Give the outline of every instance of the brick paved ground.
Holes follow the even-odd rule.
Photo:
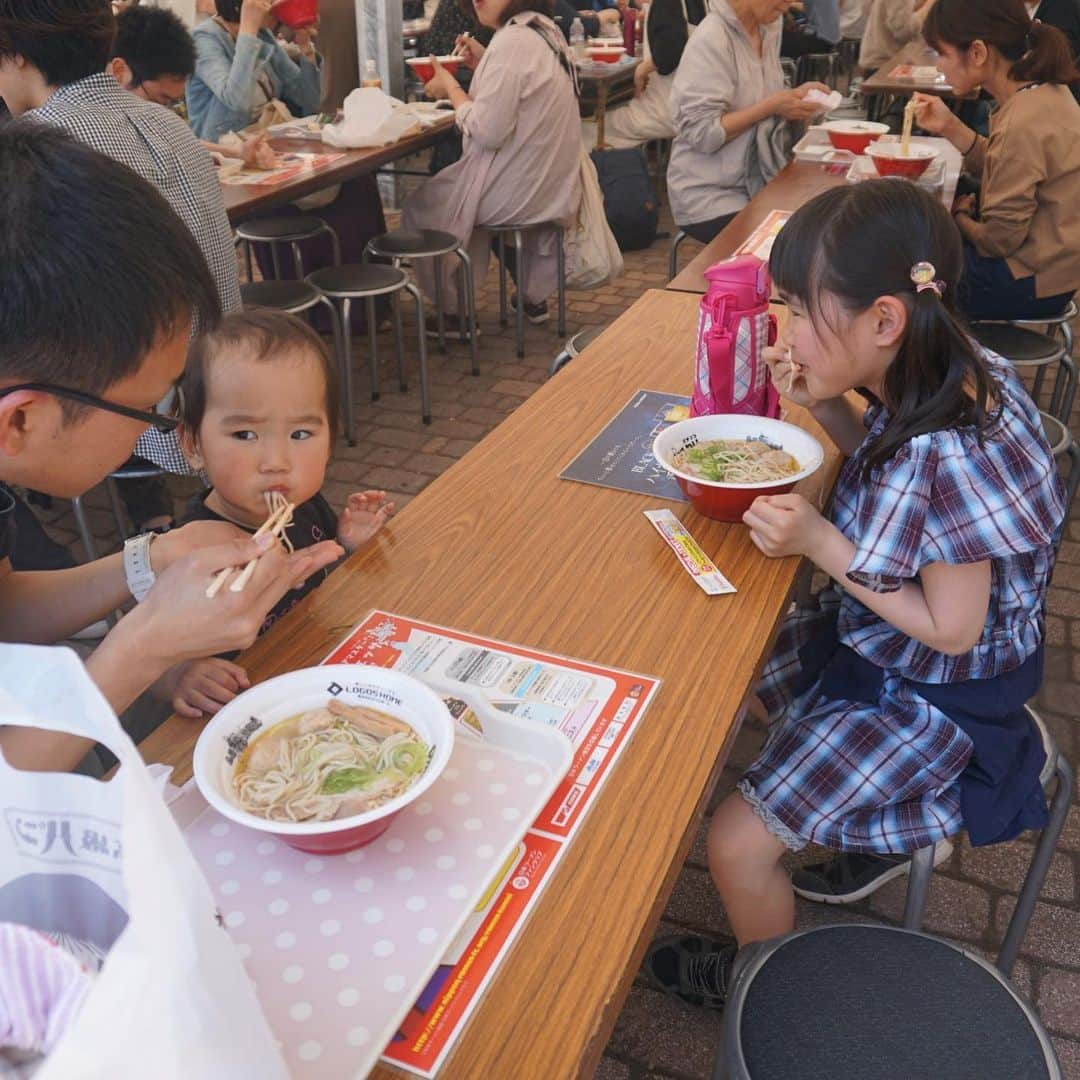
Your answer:
[[[549,364],[560,345],[553,324],[528,328],[526,358],[515,358],[512,329],[500,330],[497,319],[497,291],[493,272],[479,298],[481,376],[467,375],[468,348],[454,343],[445,359],[431,350],[434,423],[422,426],[415,370],[408,395],[397,393],[391,336],[381,334],[384,395],[378,403],[358,403],[360,441],[354,449],[339,445],[325,491],[336,504],[357,487],[384,486],[402,506],[445,469],[470,450],[546,378]],[[1080,1080],[1080,810],[1074,807],[1016,968],[1015,983],[1036,1007],[1053,1036],[1067,1078]],[[703,1078],[710,1076],[720,1030],[717,1017],[676,1003],[638,983],[633,986],[597,1075],[604,1080],[641,1080],[645,1077]],[[926,928],[994,955],[1030,856],[1032,842],[1026,836],[1010,844],[974,851],[964,841],[935,875]],[[1075,769],[1080,759],[1080,517],[1073,514],[1050,595],[1046,678],[1038,705]],[[611,322],[646,289],[665,285],[668,240],[661,238],[647,251],[627,254],[625,275],[616,283],[592,293],[570,294],[569,330]],[[712,933],[725,932],[725,918],[706,871],[703,829],[673,891],[659,933],[685,928]],[[851,911],[799,903],[798,925],[867,918],[899,923],[905,885],[897,881]],[[740,735],[712,805],[727,793],[762,741],[763,731],[750,720]],[[93,526],[105,549],[115,542],[115,529],[99,491],[89,498]],[[73,524],[65,506],[49,514],[55,534],[74,544]],[[359,395],[365,393],[367,376],[366,343],[357,339],[354,352]],[[690,240],[683,247],[685,261],[698,247]],[[191,489],[189,484],[176,483],[178,497]],[[415,365],[415,344],[411,344],[410,363]]]

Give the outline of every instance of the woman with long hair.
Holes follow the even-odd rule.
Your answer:
[[[980,136],[951,113],[939,97],[915,94],[917,123],[929,132],[946,137],[964,156],[964,170],[982,179],[980,195],[959,197],[952,211],[964,240],[965,276],[959,296],[961,307],[973,319],[1036,319],[1060,314],[1080,283],[1080,108],[1069,89],[1080,77],[1064,35],[1057,29],[1030,18],[1023,0],[937,0],[924,25],[924,37],[939,54],[938,67],[959,97],[981,88],[997,102],[990,119],[989,137]]]

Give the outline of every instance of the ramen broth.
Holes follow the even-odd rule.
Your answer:
[[[723,483],[756,483],[779,482],[798,473],[801,467],[798,461],[789,453],[760,440],[719,439],[702,441],[675,454],[673,460],[675,467],[683,472],[707,481]]]

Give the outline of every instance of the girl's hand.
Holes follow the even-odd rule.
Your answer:
[[[264,25],[271,8],[272,0],[243,0],[239,21],[239,33],[244,33],[255,36]]]
[[[456,79],[443,67],[435,57],[431,56],[429,58],[434,67],[434,74],[432,78],[425,86],[425,95],[434,100],[449,99],[452,89],[459,86]]]
[[[768,366],[773,383],[781,395],[787,400],[808,409],[812,408],[819,401],[809,394],[805,378],[801,373],[798,363],[790,355],[790,350],[777,346],[768,346],[763,351],[763,358]]]
[[[942,135],[955,119],[954,115],[949,109],[942,98],[932,95],[917,92],[912,95],[914,106],[915,121],[921,128],[934,135]]]
[[[317,61],[317,55],[314,43],[318,33],[316,26],[309,26],[294,30],[293,42],[299,49],[302,56],[312,62]]]
[[[253,169],[271,169],[276,167],[278,163],[278,155],[267,142],[264,134],[260,134],[254,137],[245,139],[240,150],[240,156],[246,168]]]
[[[251,685],[245,670],[233,662],[218,658],[208,658],[189,662],[178,675],[171,698],[171,705],[179,716],[195,719],[213,715],[222,707]]]
[[[461,56],[463,64],[471,70],[475,70],[483,56],[486,48],[470,35],[463,34],[456,37],[454,51]]]
[[[345,508],[338,519],[337,540],[347,552],[351,553],[375,536],[394,512],[394,504],[386,500],[386,493],[382,491],[367,491],[351,495]]]
[[[952,214],[964,213],[970,216],[974,216],[976,211],[976,206],[975,197],[972,193],[955,197],[952,209]]]
[[[790,493],[781,495],[757,497],[742,519],[749,529],[752,542],[768,557],[811,556],[829,524],[815,508],[801,495]]]

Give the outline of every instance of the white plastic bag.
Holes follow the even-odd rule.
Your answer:
[[[580,163],[580,183],[582,195],[576,228],[567,230],[565,245],[566,251],[567,287],[578,290],[595,288],[621,275],[623,271],[623,257],[606,219],[602,195],[595,166],[588,154],[582,151]]]
[[[68,649],[4,645],[0,649],[0,725],[18,724],[86,736],[104,744],[120,759],[120,770],[107,784],[80,775],[24,772],[12,769],[0,755],[0,919],[84,939],[107,953],[103,968],[77,1016],[36,1075],[38,1080],[100,1080],[152,1076],[157,1080],[234,1080],[238,1077],[284,1080],[288,1073],[232,941],[217,922],[213,896],[161,795],[168,770],[149,770],[75,654]]]
[[[437,119],[437,115],[430,110],[419,110],[385,94],[379,88],[367,87],[353,90],[345,99],[343,107],[343,119],[338,123],[325,126],[322,130],[322,140],[329,145],[340,148],[364,148],[384,146],[395,142]]]

